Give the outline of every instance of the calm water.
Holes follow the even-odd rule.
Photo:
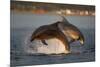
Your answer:
[[[84,25],[83,28],[80,28],[81,31],[81,30],[85,38],[85,43],[84,46],[77,45],[78,43],[76,42],[76,43],[73,43],[70,45],[71,46],[71,51],[73,52],[71,54],[65,55],[63,54],[62,55],[60,54],[60,55],[32,55],[32,54],[27,54],[23,52],[23,44],[25,44],[23,43],[25,41],[25,39],[28,36],[28,34],[30,34],[31,32],[33,32],[34,28],[32,27],[30,28],[27,25],[26,23],[24,24],[25,21],[25,18],[23,18],[23,17],[25,17],[25,15],[21,15],[20,14],[18,15],[18,14],[12,14],[11,18],[13,18],[13,19],[11,19],[11,66],[40,65],[40,64],[57,64],[57,63],[70,63],[70,62],[89,62],[89,61],[94,61],[95,60],[95,32],[94,32],[94,24],[90,25],[90,27],[88,26],[88,27],[84,28]],[[81,18],[84,18],[84,20],[80,20],[80,21],[85,22],[86,21],[89,26],[89,23],[88,22],[91,22],[91,20],[88,20],[88,22],[85,19],[88,19],[84,17],[81,17]],[[19,27],[19,25],[17,26],[17,23],[16,22],[23,22],[24,25],[22,25],[22,27],[21,26]],[[69,20],[72,20],[72,19],[70,19],[70,18],[73,18],[75,20],[75,18],[79,18],[80,19],[80,17],[79,16],[76,16],[76,17],[68,17],[69,18]],[[89,19],[93,19],[94,17],[87,16],[89,17]],[[22,16],[22,18],[19,19],[17,18],[18,17]],[[16,27],[14,28],[13,26],[16,24]],[[28,16],[32,17],[29,13]],[[33,19],[32,20],[29,19],[30,21],[33,21]],[[29,23],[29,26],[30,26],[31,23]],[[45,20],[48,20],[49,21],[49,20],[48,20],[49,18]],[[21,21],[21,20],[24,20],[24,21]],[[79,25],[78,23],[76,25]],[[33,16],[34,17],[34,15]],[[41,23],[40,24],[41,25]],[[16,16],[17,16],[17,17]],[[17,19],[16,18],[17,18]],[[27,20],[28,21],[28,20]],[[93,22],[93,21],[92,21]],[[26,25],[25,24],[26,24]],[[38,25],[37,25],[38,26]],[[27,26],[27,27],[26,26]],[[91,27],[92,26],[92,27]],[[27,50],[27,49],[26,50]]]

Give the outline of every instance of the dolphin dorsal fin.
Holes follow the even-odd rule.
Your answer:
[[[67,19],[63,16],[61,16],[62,20],[62,22],[64,22],[69,23]]]

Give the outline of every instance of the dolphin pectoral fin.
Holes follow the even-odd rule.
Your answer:
[[[48,45],[45,40],[41,40],[44,45]]]

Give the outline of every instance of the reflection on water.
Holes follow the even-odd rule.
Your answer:
[[[71,50],[72,53],[68,54],[69,55],[64,54],[54,55],[39,55],[27,54],[23,52],[23,46],[25,39],[29,34],[33,32],[34,28],[28,28],[26,27],[25,29],[25,26],[29,23],[25,23],[26,25],[24,25],[24,24],[25,20],[27,20],[26,22],[30,20],[25,19],[26,18],[21,18],[21,16],[18,20],[18,17],[14,17],[17,18],[16,21],[13,19],[11,19],[11,66],[15,66],[15,65],[19,66],[28,65],[33,65],[46,64],[50,64],[63,63],[78,62],[85,62],[94,61],[95,59],[95,35],[94,24],[89,25],[90,22],[94,23],[93,22],[95,21],[87,20],[88,21],[87,24],[83,24],[83,22],[87,21],[85,20],[86,18],[84,20],[82,19],[78,21],[76,22],[77,24],[75,25],[80,25],[77,23],[81,23],[79,21],[82,21],[83,26],[84,27],[79,29],[82,31],[82,32],[85,38],[85,41],[84,46],[80,46],[79,42],[77,42],[70,44]],[[22,22],[24,23],[19,26],[21,27],[17,26],[18,24],[16,22],[18,22],[20,24],[20,22]],[[74,17],[73,18],[75,22],[76,19],[74,18],[81,18],[78,16]],[[71,21],[74,21],[69,17],[67,18]],[[13,25],[17,25],[15,26],[18,28],[14,28]],[[83,25],[86,25],[86,28],[84,28],[85,26]],[[90,18],[93,19],[93,17],[91,18],[90,16],[89,20]],[[47,21],[50,21],[48,18]],[[20,20],[22,21],[17,21]],[[23,19],[23,21],[21,20]],[[22,27],[20,26],[22,25]]]

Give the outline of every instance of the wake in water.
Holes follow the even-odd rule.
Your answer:
[[[46,43],[48,43],[48,45],[44,45],[41,41],[42,40],[35,40],[32,42],[30,42],[30,36],[27,36],[24,42],[23,48],[24,46],[24,52],[28,53],[29,54],[59,54],[63,53],[67,54],[71,52],[65,49],[65,45],[63,45],[63,44],[59,39],[55,38],[46,40]]]

